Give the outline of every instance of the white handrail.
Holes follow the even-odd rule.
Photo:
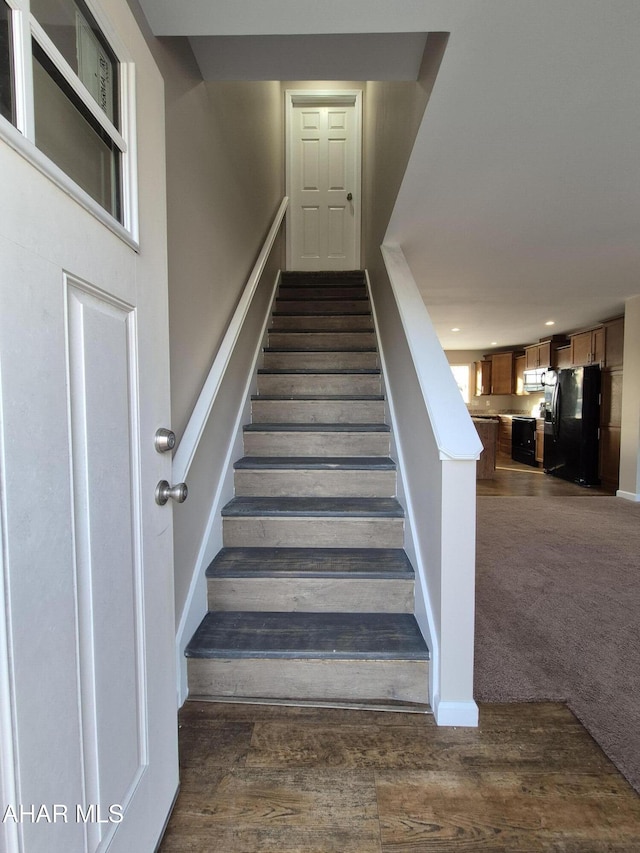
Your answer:
[[[396,244],[383,244],[381,250],[408,344],[441,459],[476,460],[482,451],[482,444],[472,422],[454,379],[425,305],[401,247]]]
[[[175,482],[181,482],[185,480],[195,456],[199,442],[204,431],[237,340],[248,312],[255,292],[265,267],[284,217],[289,199],[285,196],[276,214],[269,232],[251,273],[233,316],[183,434],[173,459],[173,478]]]

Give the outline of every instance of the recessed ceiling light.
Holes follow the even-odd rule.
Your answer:
[[[461,328],[455,327],[450,330],[453,332],[459,332]]]
[[[495,341],[494,341],[489,345],[493,346],[497,346],[497,342]]]
[[[555,325],[555,321],[548,321],[544,324],[547,326],[551,326]]]

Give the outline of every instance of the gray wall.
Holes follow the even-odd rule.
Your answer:
[[[181,435],[284,192],[282,161],[282,107],[278,83],[203,83],[186,40],[161,40],[157,56],[165,79],[166,97],[169,292],[173,429]]]

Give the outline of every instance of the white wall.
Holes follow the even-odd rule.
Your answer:
[[[635,501],[640,501],[640,295],[627,300],[625,314],[623,391],[620,465],[619,496]]]

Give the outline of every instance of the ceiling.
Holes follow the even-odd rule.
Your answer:
[[[625,299],[640,293],[640,3],[636,0],[422,0],[204,0],[140,0],[155,35],[188,35],[206,79],[232,79],[243,68],[259,79],[333,79],[323,61],[331,51],[344,79],[414,79],[427,32],[450,32],[450,38],[385,239],[402,245],[445,349],[480,349],[530,343],[550,333],[574,330],[623,312]]]

